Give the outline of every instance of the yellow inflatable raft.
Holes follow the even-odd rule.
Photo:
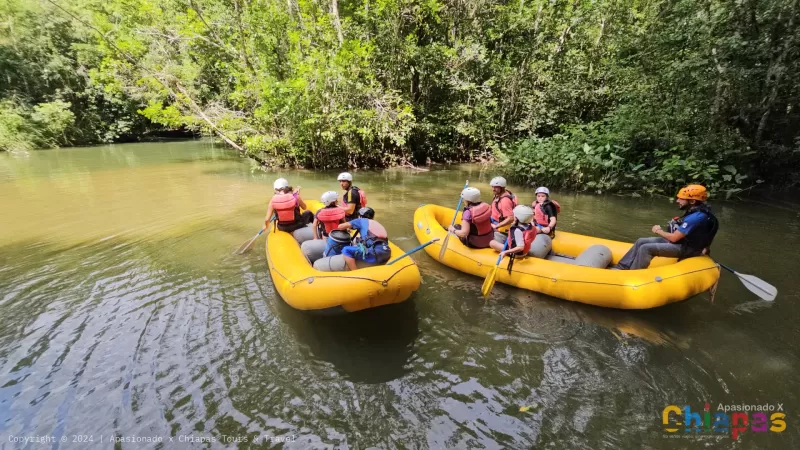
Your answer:
[[[515,261],[511,274],[506,270],[508,259],[502,260],[496,281],[517,287],[543,293],[558,298],[604,307],[624,309],[648,309],[683,300],[712,288],[720,277],[720,268],[709,258],[704,256],[685,259],[679,262],[673,258],[654,258],[650,267],[642,270],[611,270],[579,266],[569,263],[531,257]],[[437,237],[441,238],[439,242],[425,248],[428,255],[437,260],[447,231],[442,224],[450,225],[455,210],[435,205],[424,205],[417,209],[414,216],[414,226],[417,239],[422,243]],[[458,270],[484,278],[496,262],[498,253],[491,249],[471,249],[462,244],[457,238],[451,237],[444,258],[439,262]],[[616,265],[632,244],[558,231],[552,247],[553,253],[574,258],[591,245],[602,244],[612,251],[612,262]],[[456,224],[461,222],[460,212]]]
[[[269,270],[274,284],[280,296],[291,306],[300,310],[308,310],[326,313],[349,312],[405,301],[420,286],[420,272],[414,261],[409,256],[392,264],[363,268],[356,271],[326,272],[315,270],[303,254],[299,244],[290,233],[278,231],[274,226],[266,240],[266,253]],[[406,253],[390,241],[391,260]],[[314,212],[321,207],[321,202],[307,201],[307,207]]]

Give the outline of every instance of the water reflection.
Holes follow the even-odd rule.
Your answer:
[[[330,316],[315,315],[295,310],[282,301],[276,302],[278,315],[292,330],[297,341],[307,346],[308,357],[331,363],[344,378],[353,382],[372,383],[381,383],[403,377],[409,371],[407,364],[413,353],[414,344],[418,334],[418,316],[413,299],[402,303],[374,309],[370,309],[354,314]]]

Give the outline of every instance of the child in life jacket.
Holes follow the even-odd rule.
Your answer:
[[[352,228],[357,230],[357,234],[354,240],[355,245],[350,245],[343,248],[342,253],[346,262],[348,269],[352,271],[357,270],[356,259],[370,263],[385,264],[390,259],[391,251],[388,245],[388,235],[384,227],[379,223],[373,219],[375,213],[373,209],[369,207],[363,207],[358,212],[359,218],[339,225],[338,230],[348,230]]]
[[[465,245],[470,248],[489,248],[494,236],[491,220],[491,206],[480,199],[481,193],[477,188],[469,187],[462,190],[461,197],[466,203],[462,217],[462,224],[449,227],[449,231],[455,234],[461,241]]]
[[[344,223],[346,212],[338,206],[338,194],[334,191],[328,191],[321,195],[321,201],[323,204],[323,208],[319,209],[315,215],[313,223],[314,239],[322,239],[328,237],[331,231],[336,230],[339,224]]]
[[[536,200],[532,205],[534,213],[534,225],[543,233],[548,235],[553,239],[555,236],[555,230],[557,222],[557,216],[560,211],[560,206],[557,201],[550,200],[550,193],[548,188],[544,187],[540,187],[535,190],[536,196]]]
[[[518,205],[513,210],[513,215],[515,220],[509,231],[506,250],[503,250],[504,244],[493,240],[490,244],[494,250],[500,252],[500,256],[508,256],[520,258],[527,257],[538,230],[531,222],[533,215],[533,210],[529,207],[525,205]]]
[[[274,188],[275,194],[270,201],[265,219],[264,225],[262,229],[266,229],[272,219],[273,215],[277,215],[277,227],[279,231],[291,232],[304,227],[311,223],[315,216],[309,211],[305,211],[301,213],[301,209],[306,209],[306,205],[299,194],[300,188],[294,191],[287,180],[283,178],[279,178],[274,183]]]

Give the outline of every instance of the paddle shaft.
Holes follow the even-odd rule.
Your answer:
[[[387,265],[390,265],[397,261],[418,251],[439,240],[441,239],[439,238],[435,238],[430,241],[424,244],[418,246],[410,250],[404,254],[397,258],[387,263]]]
[[[503,249],[498,257],[496,264],[492,268],[484,281],[484,285],[482,287],[482,293],[485,299],[487,299],[491,292],[495,283],[499,265],[503,258],[502,251],[506,250],[508,246],[509,240],[507,239],[504,244]]]
[[[448,227],[447,231],[447,235],[446,235],[438,256],[440,261],[443,259],[446,252],[451,234]],[[464,198],[459,195],[459,201],[452,220],[450,227],[453,227],[462,203]],[[466,180],[464,187],[462,191],[468,187],[469,180]]]
[[[456,208],[455,213],[451,222],[451,227],[454,226],[457,216],[463,201],[463,196],[462,198],[460,194],[459,196],[459,201]],[[467,179],[466,182],[462,190],[467,188],[468,186],[469,181]]]

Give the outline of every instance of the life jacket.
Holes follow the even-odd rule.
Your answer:
[[[283,194],[278,194],[273,197],[271,201],[273,207],[276,212],[279,225],[280,224],[288,224],[296,222],[300,214],[298,202],[294,194],[292,193],[287,193]]]
[[[368,218],[368,232],[366,238],[360,239],[359,244],[364,246],[365,254],[370,254],[374,256],[378,264],[385,264],[389,259],[391,254],[391,250],[388,245],[388,234],[384,227],[378,222]]]
[[[560,213],[561,209],[557,201],[552,201],[548,199],[542,203],[534,202],[534,217],[537,224],[543,226],[548,226],[550,217],[544,210],[546,205],[552,205],[556,211],[556,215]]]
[[[470,226],[469,235],[478,236],[484,236],[493,232],[491,225],[491,208],[489,204],[483,202],[479,204],[471,206],[465,209],[470,211],[472,216]]]
[[[345,217],[345,211],[337,206],[333,206],[331,207],[326,207],[321,209],[317,212],[316,217],[321,224],[320,229],[324,237],[332,231],[336,229],[340,223]]]
[[[523,235],[523,250],[518,253],[519,257],[526,257],[530,249],[531,245],[535,238],[538,232],[537,228],[531,224],[526,224],[518,223],[511,226],[508,236],[508,244],[507,248],[511,249],[516,247],[520,244],[515,241],[514,236],[517,229],[521,230]]]
[[[684,216],[676,221],[677,226],[680,227],[684,218],[693,213],[700,212],[706,215],[706,221],[698,225],[688,234],[678,242],[682,246],[680,259],[687,255],[697,253],[710,246],[718,230],[719,226],[718,220],[705,203],[702,203],[697,206],[690,208],[684,215]]]
[[[499,206],[500,201],[504,198],[509,198],[512,203],[512,209],[518,205],[518,201],[516,196],[510,191],[506,190],[504,194],[499,197],[494,199],[492,203],[492,210],[493,208],[492,217],[498,224],[507,218],[503,214]],[[502,227],[506,230],[508,228]],[[499,228],[498,231],[502,231]]]
[[[351,186],[351,188],[343,194],[342,201],[342,205],[350,203],[348,200],[352,199],[352,190],[359,196],[359,204],[357,205],[356,212],[360,208],[367,206],[367,199],[366,192],[356,186]]]

